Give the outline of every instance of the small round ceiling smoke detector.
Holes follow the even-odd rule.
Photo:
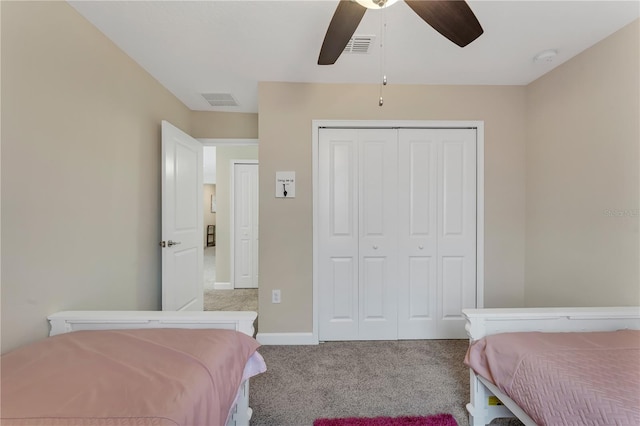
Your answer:
[[[533,63],[538,63],[542,62],[547,63],[553,62],[558,53],[559,52],[555,49],[551,49],[540,52],[533,59]]]

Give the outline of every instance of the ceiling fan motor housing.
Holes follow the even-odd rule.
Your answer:
[[[405,0],[406,4],[424,21],[445,37],[460,47],[464,47],[476,39],[483,33],[483,29],[468,4],[461,0]],[[334,64],[355,32],[367,8],[378,9],[388,7],[398,0],[342,0],[338,4],[324,39],[318,62],[319,65],[329,65]]]

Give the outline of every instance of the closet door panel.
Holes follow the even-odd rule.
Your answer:
[[[435,334],[437,315],[437,208],[437,135],[427,129],[400,129],[399,134],[398,162],[399,166],[398,205],[398,284],[398,331],[400,339],[429,338]]]
[[[442,258],[441,264],[442,268],[442,280],[444,284],[442,291],[442,317],[445,319],[458,318],[463,307],[464,285],[464,266],[465,258],[460,256],[447,256]]]
[[[439,318],[438,333],[440,337],[455,338],[465,338],[464,321],[460,310],[464,308],[472,308],[476,306],[476,131],[472,129],[450,129],[443,132],[439,148],[438,195],[438,269]]]
[[[383,257],[366,257],[362,259],[363,268],[361,272],[363,277],[363,309],[362,316],[364,321],[385,321],[385,267],[386,259]]]
[[[330,321],[339,322],[347,322],[351,323],[357,320],[357,313],[353,308],[357,306],[354,299],[355,293],[353,289],[357,287],[357,283],[354,278],[356,277],[357,265],[352,257],[331,257],[329,260],[331,266],[329,272],[331,275],[331,287],[329,297],[332,310],[330,317]]]
[[[319,311],[318,315],[320,340],[354,340],[358,338],[359,319],[358,304],[359,263],[358,246],[359,242],[357,185],[358,173],[358,153],[357,130],[321,129],[319,149],[319,195],[320,213],[318,217],[318,249]]]
[[[397,148],[397,131],[390,129],[363,129],[358,131],[359,139],[359,227],[360,231],[359,252],[360,259],[359,294],[360,323],[359,338],[364,340],[397,339]]]
[[[441,205],[442,207],[442,230],[443,236],[450,237],[457,237],[462,236],[464,223],[463,219],[464,213],[464,180],[465,176],[464,169],[464,146],[463,142],[455,140],[446,140],[442,146],[442,182],[443,188]]]
[[[433,264],[433,258],[425,256],[412,256],[408,258],[408,308],[406,315],[409,321],[432,321],[435,317],[435,268]]]

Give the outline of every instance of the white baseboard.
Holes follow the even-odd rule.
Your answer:
[[[256,340],[263,345],[316,345],[320,342],[313,335],[313,333],[257,333]]]
[[[214,289],[217,290],[232,290],[233,288],[230,282],[216,282],[214,285]]]

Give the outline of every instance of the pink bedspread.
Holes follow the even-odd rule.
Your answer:
[[[630,330],[611,332],[559,333],[528,332],[524,333],[506,333],[489,336],[472,343],[465,358],[465,363],[479,375],[490,381],[512,399],[539,425],[640,425],[640,331]]]
[[[242,379],[245,364],[260,344],[245,334],[229,330],[172,329],[146,329],[140,330],[96,331],[79,331],[51,337],[3,355],[1,361],[1,425],[63,425],[224,425]]]

